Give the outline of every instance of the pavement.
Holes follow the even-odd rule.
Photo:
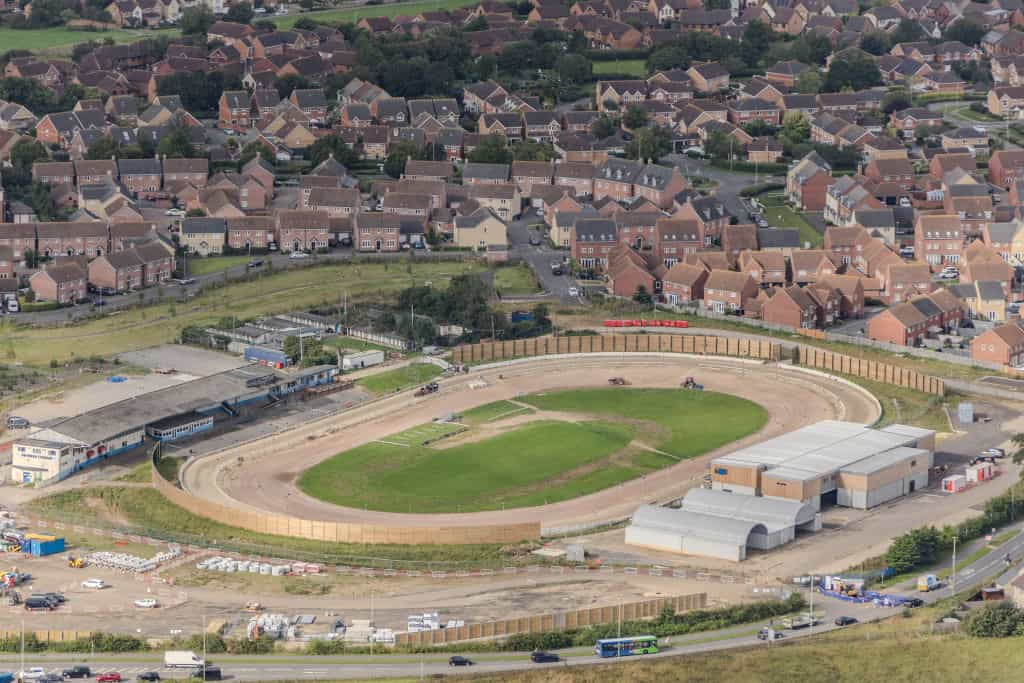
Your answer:
[[[741,190],[756,183],[782,183],[784,179],[776,176],[764,175],[756,176],[750,173],[732,172],[712,166],[705,160],[693,159],[683,154],[669,154],[660,160],[676,165],[685,176],[702,175],[713,180],[718,184],[712,193],[722,201],[731,213],[738,218],[741,223],[748,219],[748,206],[740,195]]]
[[[570,296],[569,288],[576,285],[566,268],[564,275],[557,276],[552,273],[551,266],[552,262],[559,262],[568,257],[568,250],[553,249],[539,232],[528,227],[543,222],[543,217],[534,209],[528,209],[518,218],[508,225],[508,236],[510,244],[510,254],[523,260],[533,269],[540,283],[544,296],[557,298],[563,304],[579,303],[579,298]],[[530,244],[530,236],[541,237],[540,245],[535,246]]]

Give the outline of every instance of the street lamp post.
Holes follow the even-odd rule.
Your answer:
[[[952,566],[951,580],[952,590],[954,596],[956,593],[956,549],[958,537],[954,534],[953,539]]]

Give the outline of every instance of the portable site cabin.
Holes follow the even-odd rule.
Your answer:
[[[942,479],[941,486],[943,491],[951,493],[957,493],[962,491],[966,488],[967,480],[963,475],[952,475]]]
[[[994,466],[990,463],[984,462],[980,462],[974,465],[968,466],[965,470],[965,474],[966,478],[969,483],[976,483],[989,480],[994,476]]]

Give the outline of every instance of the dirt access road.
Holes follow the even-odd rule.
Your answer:
[[[872,423],[880,413],[875,399],[859,387],[827,376],[798,369],[730,359],[669,354],[618,354],[532,359],[476,371],[443,381],[440,393],[416,399],[410,391],[262,440],[192,461],[183,469],[183,487],[191,493],[225,505],[316,520],[409,526],[500,524],[540,521],[545,534],[628,517],[641,502],[666,501],[680,496],[704,474],[708,460],[744,446],[827,418]],[[334,506],[307,496],[294,485],[298,476],[311,466],[338,453],[450,413],[457,413],[486,403],[547,390],[606,386],[608,376],[623,376],[636,387],[678,387],[681,377],[692,375],[712,390],[747,398],[765,407],[770,417],[761,431],[714,451],[594,494],[545,506],[476,513],[420,514],[387,513]]]

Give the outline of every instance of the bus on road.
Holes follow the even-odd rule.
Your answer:
[[[596,642],[594,650],[595,654],[601,657],[617,657],[644,654],[658,653],[657,637],[650,635],[642,635],[629,637],[601,639]]]

